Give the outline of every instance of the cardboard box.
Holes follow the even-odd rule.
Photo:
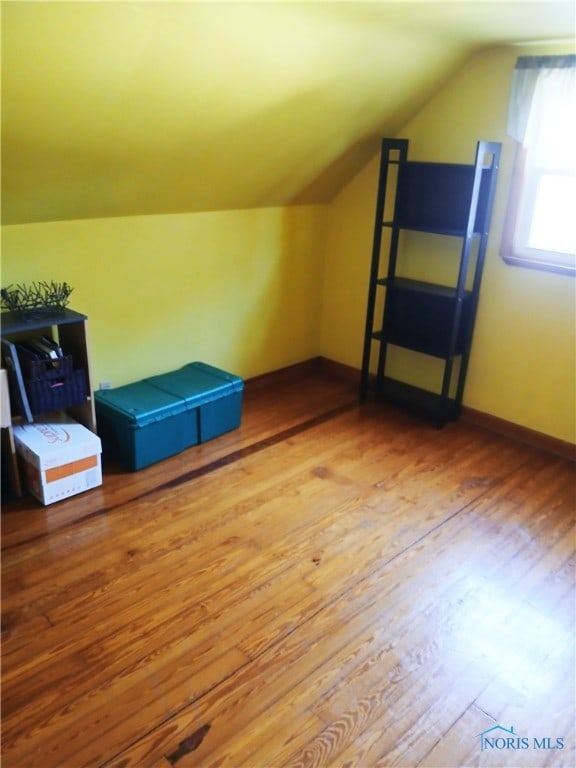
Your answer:
[[[0,369],[0,427],[5,428],[11,426],[12,422],[8,378],[6,369]]]
[[[21,457],[27,487],[31,494],[46,505],[96,487],[102,484],[101,455],[101,442],[98,436],[83,426],[70,419],[64,419],[48,423],[31,423],[13,428],[17,454]]]

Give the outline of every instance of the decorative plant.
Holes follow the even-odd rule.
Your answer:
[[[60,283],[39,281],[27,286],[19,284],[1,289],[0,293],[3,308],[16,312],[29,312],[44,311],[48,312],[61,311],[68,305],[70,295],[73,289],[65,282]]]

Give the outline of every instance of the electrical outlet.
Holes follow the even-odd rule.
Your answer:
[[[110,381],[106,380],[101,382],[100,381],[99,387],[101,390],[112,389],[112,385]]]

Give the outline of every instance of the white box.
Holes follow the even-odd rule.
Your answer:
[[[44,506],[98,486],[102,484],[101,455],[101,442],[98,436],[83,426],[70,419],[48,423],[33,423],[15,427],[13,431],[17,452],[22,459],[28,489]]]
[[[0,427],[5,428],[12,425],[8,378],[6,369],[0,369]]]

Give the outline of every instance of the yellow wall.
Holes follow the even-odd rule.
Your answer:
[[[310,206],[85,219],[9,225],[2,228],[2,285],[43,279],[69,282],[74,288],[70,307],[88,314],[95,384],[106,379],[117,385],[200,359],[249,377],[319,355],[360,367],[375,202],[378,160],[376,156],[339,194],[330,207]],[[531,50],[512,48],[489,51],[472,59],[399,133],[411,140],[410,157],[471,163],[477,138],[503,141],[503,157],[473,349],[464,400],[466,405],[561,439],[575,441],[575,281],[562,276],[505,266],[498,253],[513,156],[513,143],[504,135],[509,83],[515,57]],[[415,366],[403,359],[394,361],[409,380],[433,374],[419,357]],[[552,52],[537,46],[535,53]]]
[[[201,359],[246,378],[313,357],[318,353],[319,320],[325,211],[321,206],[299,207],[83,220],[6,226],[2,227],[2,286],[39,280],[67,281],[74,288],[69,307],[88,315],[94,381],[110,380],[115,386]]]
[[[498,255],[515,145],[506,135],[505,130],[510,79],[517,55],[567,52],[565,47],[539,47],[495,49],[474,57],[398,134],[410,140],[410,159],[472,163],[478,138],[503,142],[503,154],[464,403],[468,406],[563,440],[576,442],[575,391],[575,279],[506,265]],[[352,366],[360,367],[370,258],[371,254],[379,157],[375,157],[338,196],[331,206],[326,261],[321,338],[321,354]],[[423,356],[396,355],[395,375],[406,380],[432,382],[436,371]]]

